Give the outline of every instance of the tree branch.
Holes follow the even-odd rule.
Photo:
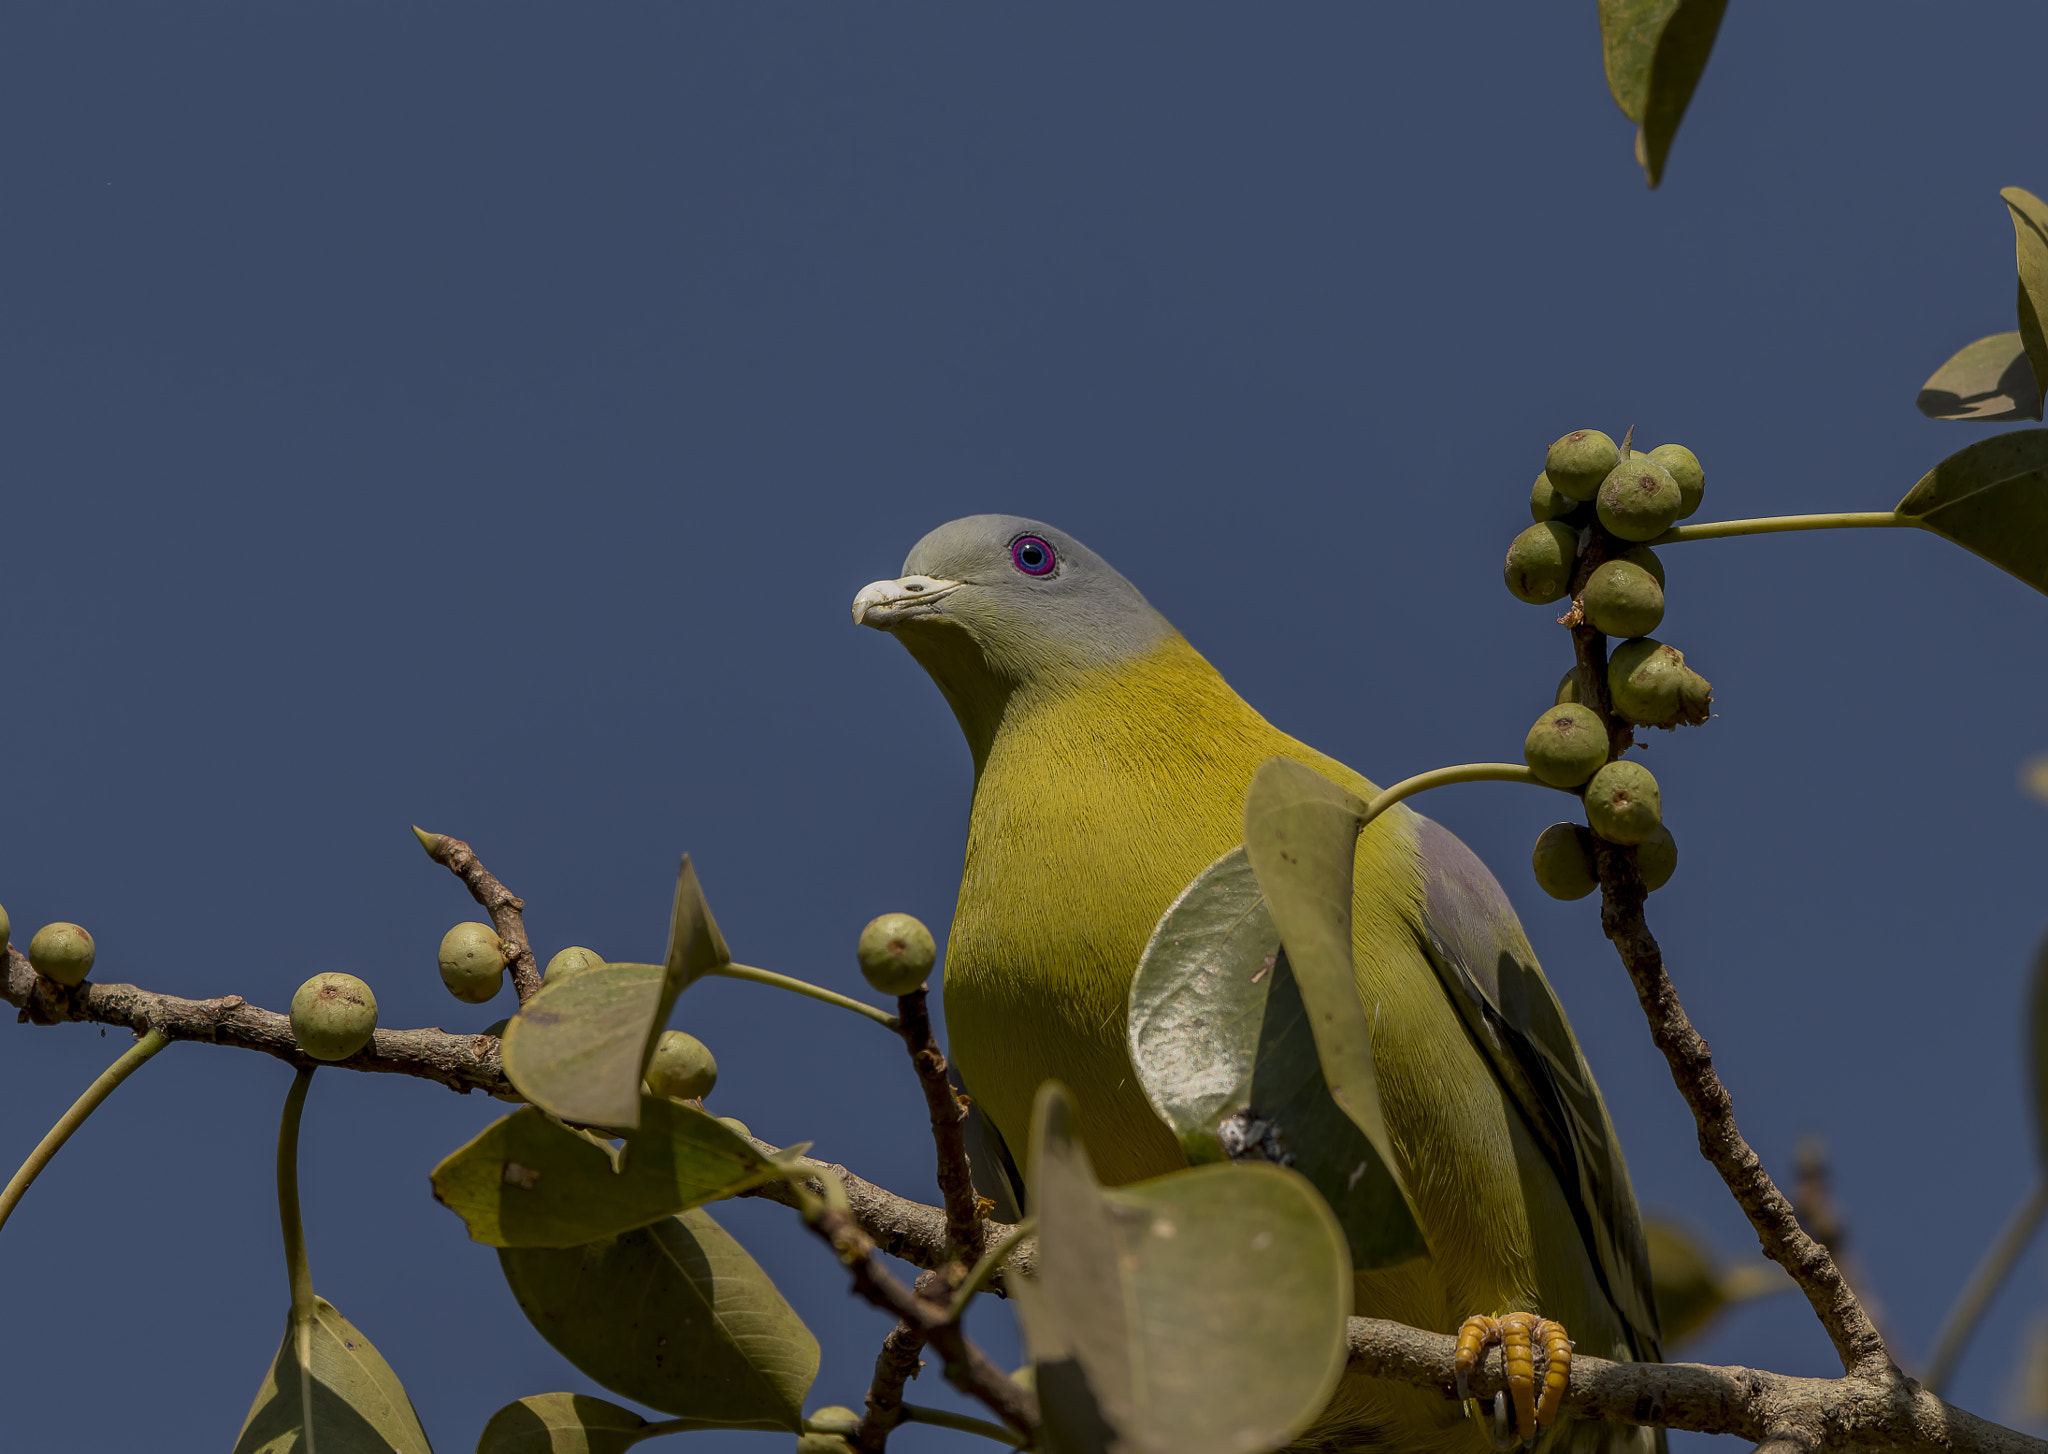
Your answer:
[[[935,1040],[929,1017],[926,990],[921,988],[898,1000],[899,1032],[908,1050],[926,1100],[937,1160],[937,1174],[954,1268],[946,1273],[948,1296],[984,1245],[980,1230],[983,1220],[979,1199],[973,1188],[964,1132],[966,1106],[949,1081],[947,1059]]]
[[[1848,1372],[1867,1378],[1899,1379],[1879,1334],[1828,1250],[1802,1229],[1792,1206],[1766,1171],[1735,1123],[1730,1095],[1714,1070],[1710,1048],[1692,1025],[1665,970],[1660,949],[1643,916],[1646,891],[1637,870],[1634,850],[1595,838],[1595,857],[1602,889],[1602,925],[1635,986],[1656,1044],[1665,1056],[1678,1089],[1694,1115],[1702,1155],[1714,1166],[1749,1219],[1767,1256],[1784,1267],[1807,1296]],[[1606,637],[1581,621],[1570,626],[1577,663],[1580,700],[1610,725],[1612,755],[1619,756],[1632,741],[1631,729],[1612,712],[1606,680]],[[1577,591],[1602,553],[1605,533],[1597,530],[1574,575]]]
[[[905,1198],[867,1181],[839,1165],[806,1158],[797,1164],[815,1175],[807,1186],[815,1196],[824,1196],[823,1176],[834,1176],[842,1183],[853,1219],[879,1250],[925,1270],[939,1270],[948,1261],[947,1218],[941,1209]],[[1008,1296],[1002,1282],[1010,1274],[1032,1275],[1035,1270],[1035,1238],[1026,1238],[1007,1256],[1002,1269],[992,1277],[989,1290]],[[777,1180],[738,1194],[768,1200],[801,1212],[804,1207],[798,1190],[785,1181]],[[1012,1225],[983,1219],[971,1251],[976,1261],[1015,1229]],[[767,1143],[756,1142],[767,1150],[777,1150]]]
[[[513,894],[481,863],[467,842],[445,835],[426,833],[415,826],[413,830],[428,854],[462,880],[479,906],[484,907],[507,952],[507,964],[518,999],[523,1005],[542,986],[542,976],[523,924],[524,900]]]
[[[805,1222],[832,1247],[841,1262],[852,1272],[855,1293],[920,1332],[942,1360],[949,1383],[982,1403],[1027,1439],[1035,1436],[1040,1418],[1036,1396],[1017,1384],[991,1362],[948,1315],[947,1307],[918,1295],[887,1271],[876,1257],[876,1248],[850,1212],[819,1202],[804,1210]]]
[[[299,1050],[287,1016],[252,1005],[237,994],[210,1000],[191,1000],[145,991],[133,985],[84,983],[69,990],[37,975],[20,948],[9,946],[0,996],[18,1009],[20,1022],[46,1025],[75,1021],[123,1026],[141,1035],[152,1029],[172,1040],[208,1042],[264,1052],[300,1069],[323,1064],[351,1070],[405,1074],[437,1082],[459,1092],[480,1090],[503,1099],[519,1099],[500,1068],[498,1037],[491,1035],[456,1035],[436,1029],[376,1030],[369,1047],[344,1061],[316,1062]]]
[[[916,1376],[922,1365],[920,1356],[926,1345],[926,1335],[921,1328],[901,1319],[884,1339],[866,1397],[864,1413],[849,1440],[861,1454],[883,1454],[890,1433],[904,1421],[903,1389],[907,1381]],[[931,1297],[940,1287],[939,1273],[925,1271],[917,1280],[914,1290],[921,1296]]]
[[[1578,1353],[1573,1359],[1565,1409],[1582,1418],[1737,1436],[1777,1447],[1779,1454],[1842,1448],[1939,1451],[1943,1454],[2045,1454],[2048,1444],[1946,1404],[1908,1379],[1889,1381],[1854,1375],[1833,1379],[1799,1378],[1740,1367],[1613,1362]],[[1386,1321],[1352,1317],[1347,1324],[1350,1369],[1437,1392],[1455,1400],[1454,1338]],[[1475,1395],[1488,1398],[1505,1386],[1497,1353],[1490,1353],[1471,1383]]]

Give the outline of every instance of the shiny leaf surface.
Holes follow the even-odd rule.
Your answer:
[[[497,1411],[486,1425],[475,1454],[619,1454],[647,1436],[651,1425],[637,1414],[606,1401],[581,1394],[553,1393],[525,1397]]]
[[[610,1239],[568,1249],[501,1249],[501,1267],[520,1306],[543,1337],[581,1371],[612,1392],[684,1419],[693,1428],[800,1430],[803,1401],[818,1370],[819,1345],[758,1264],[701,1208]]]
[[[373,1345],[325,1299],[315,1298],[312,1345],[313,1401],[313,1435],[318,1454],[431,1454],[431,1447],[401,1382]],[[287,1454],[304,1448],[303,1399],[289,1315],[284,1336],[234,1446],[234,1454]]]
[[[1130,995],[1130,1044],[1133,1062],[1154,1109],[1173,1130],[1192,1162],[1259,1157],[1291,1166],[1309,1178],[1332,1208],[1345,1231],[1352,1261],[1358,1267],[1382,1267],[1428,1251],[1392,1170],[1327,1091],[1300,991],[1244,849],[1233,848],[1196,878],[1163,915],[1140,961]]]
[[[474,1240],[500,1247],[573,1247],[648,1224],[691,1207],[762,1184],[778,1173],[752,1144],[700,1108],[649,1096],[614,1170],[608,1145],[561,1126],[531,1106],[499,1120],[443,1161],[431,1176],[435,1197],[463,1218]]]
[[[1992,562],[2044,593],[2048,593],[2048,428],[2003,433],[1978,442],[1944,460],[1919,481],[1897,507],[1898,513]]]
[[[2034,412],[2023,417],[2041,418],[2040,389],[2048,386],[2048,203],[2023,188],[2009,187],[2000,192],[2009,209],[2015,232],[2018,280],[2016,309],[2019,330],[2037,387]]]
[[[1062,1087],[1046,1085],[1036,1107],[1032,1183],[1040,1220],[1038,1272],[1019,1297],[1050,1454],[1253,1454],[1282,1447],[1310,1425],[1333,1391],[1345,1363],[1345,1323],[1353,1291],[1342,1231],[1314,1189],[1296,1173],[1263,1162],[1204,1166],[1106,1192],[1097,1186],[1085,1151],[1074,1137],[1072,1110]]]
[[[617,1128],[636,1126],[641,1103],[641,1077],[681,989],[732,959],[702,894],[690,859],[685,855],[678,876],[665,964],[609,964],[546,983],[507,1025],[501,1046],[505,1073],[526,1099],[568,1122]]]
[[[1934,419],[1995,422],[2041,418],[2041,395],[2020,334],[2015,331],[1990,336],[1974,341],[1951,357],[1922,387],[1916,403],[1921,413]]]

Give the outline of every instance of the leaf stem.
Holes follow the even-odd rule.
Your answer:
[[[1404,779],[1379,792],[1367,805],[1360,825],[1369,824],[1384,811],[1407,797],[1435,787],[1461,783],[1488,781],[1524,782],[1547,787],[1552,785],[1545,783],[1526,765],[1499,763],[1477,763],[1440,768]]]
[[[2021,1257],[2048,1213],[2048,1179],[2036,1183],[1988,1249],[1969,1282],[1957,1298],[1941,1325],[1923,1384],[1929,1391],[1939,1395],[1990,1303]]]
[[[152,1027],[100,1075],[49,1130],[0,1193],[0,1227],[4,1225],[25,1192],[65,1142],[122,1081],[169,1043],[168,1038]]]
[[[1014,1448],[1022,1447],[1018,1435],[1006,1427],[965,1415],[927,1407],[906,1403],[900,1406],[902,1422],[923,1424],[976,1434]]]
[[[1035,1231],[1036,1217],[1025,1217],[987,1251],[961,1283],[946,1314],[947,1321],[957,1321],[963,1314],[972,1298],[983,1289],[1010,1253],[1020,1242]]]
[[[789,976],[766,970],[729,962],[706,971],[706,977],[716,976],[768,985],[856,1012],[893,1031],[900,1028],[898,1017],[872,1005]]]
[[[1921,521],[1890,511],[1877,512],[1839,512],[1747,519],[1676,526],[1646,543],[1654,546],[1698,540],[1773,533],[1836,528],[1883,527],[1918,527]]]
[[[298,1188],[297,1157],[300,1124],[305,1100],[315,1069],[309,1066],[300,1068],[285,1101],[278,1138],[276,1173],[279,1210],[291,1293],[291,1323],[299,1372],[305,1454],[315,1454],[311,1357],[314,1293],[304,1239]]]

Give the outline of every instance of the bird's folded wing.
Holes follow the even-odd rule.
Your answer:
[[[1652,1297],[1646,1245],[1619,1145],[1600,1093],[1560,1006],[1501,887],[1479,859],[1449,831],[1418,814],[1417,837],[1425,872],[1426,951],[1447,992],[1553,1166],[1571,1203],[1583,1242],[1610,1302],[1627,1327],[1638,1359],[1660,1359],[1661,1343]]]

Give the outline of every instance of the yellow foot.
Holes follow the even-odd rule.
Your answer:
[[[1573,1345],[1562,1324],[1519,1310],[1497,1319],[1479,1314],[1465,1320],[1458,1335],[1454,1362],[1459,1398],[1468,1398],[1469,1376],[1477,1369],[1488,1347],[1499,1345],[1515,1417],[1509,1446],[1532,1438],[1555,1420],[1567,1387]],[[1539,1352],[1541,1356],[1541,1395],[1537,1395]]]

